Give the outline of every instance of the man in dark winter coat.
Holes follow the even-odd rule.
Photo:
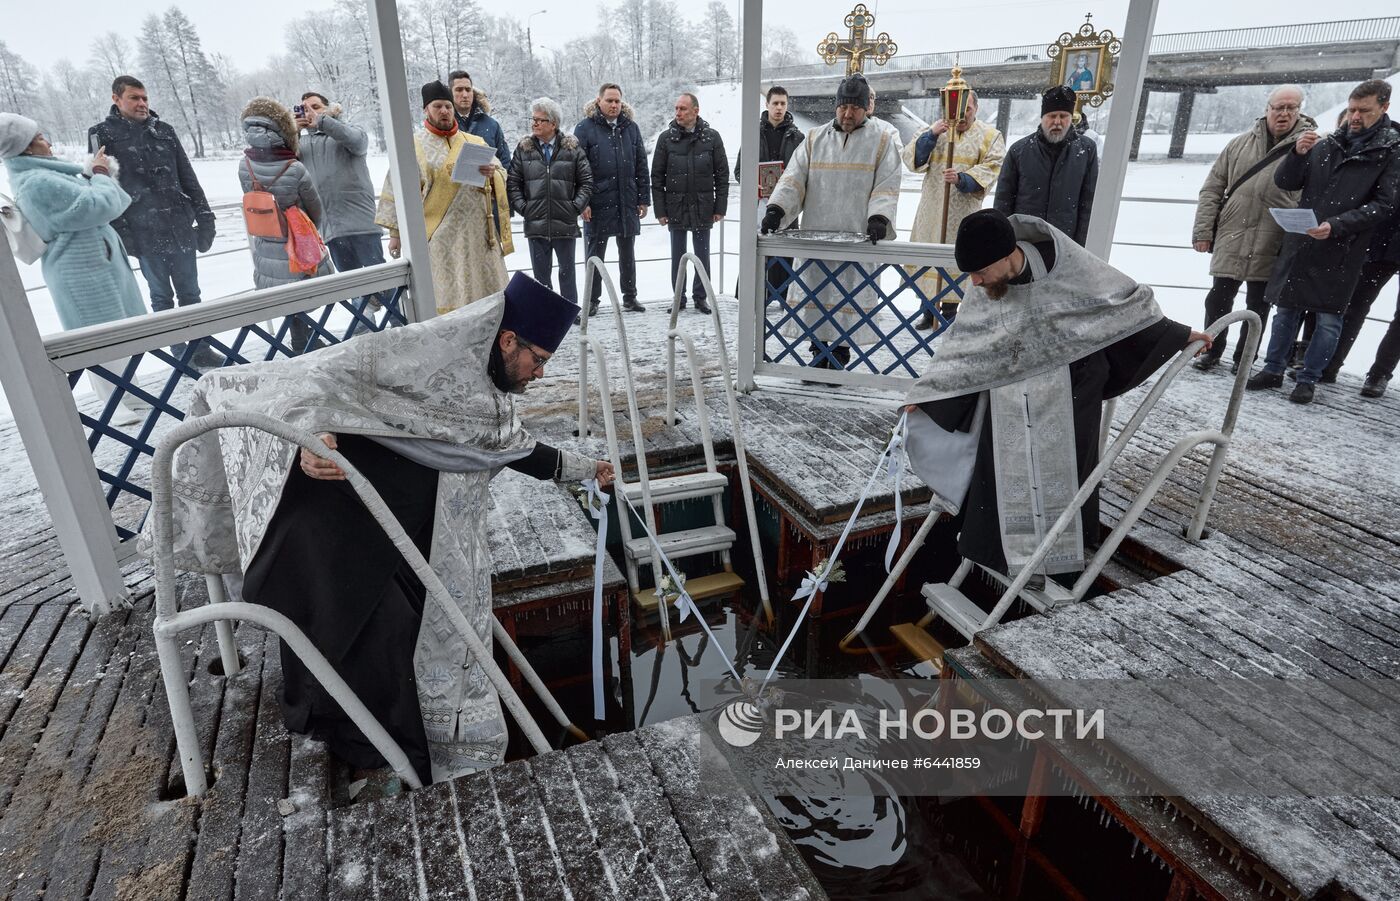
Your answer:
[[[1336,350],[1320,381],[1324,383],[1334,382],[1382,289],[1400,270],[1400,198],[1397,198],[1397,207],[1388,224],[1375,228],[1369,243],[1367,259],[1362,268],[1360,278],[1348,304]],[[1400,297],[1397,297],[1397,313],[1384,335],[1360,393],[1363,397],[1376,398],[1383,396],[1400,360]],[[1392,119],[1391,128],[1400,131],[1400,124]]]
[[[785,168],[795,152],[805,140],[805,134],[797,124],[788,110],[789,100],[788,92],[783,86],[773,85],[766,94],[766,112],[761,116],[759,149],[760,163],[781,162]],[[767,269],[767,282],[773,289],[780,290],[787,279],[787,273],[791,270],[792,258],[769,258]],[[736,153],[735,181],[740,183],[741,153]]]
[[[1022,213],[1043,219],[1061,230],[1083,247],[1086,241],[1098,173],[1098,150],[1094,140],[1071,127],[1075,104],[1075,92],[1061,85],[1048,90],[1043,94],[1041,125],[1035,133],[1016,142],[1008,151],[1003,162],[994,203],[995,209],[1007,215]]]
[[[153,311],[173,308],[177,294],[180,307],[200,302],[196,252],[208,251],[215,237],[215,218],[175,130],[149,109],[148,95],[140,80],[124,74],[113,82],[113,105],[106,119],[89,128],[89,141],[106,148],[106,154],[121,161],[120,183],[133,199],[125,214],[112,222],[129,255],[137,257],[148,286]],[[218,365],[222,358],[207,348],[201,348],[192,360],[197,366]],[[182,356],[183,344],[172,349]]]
[[[534,278],[546,287],[552,288],[551,271],[553,260],[558,259],[560,294],[571,301],[577,302],[575,271],[575,242],[579,235],[578,217],[589,202],[593,189],[593,179],[588,161],[575,137],[559,131],[563,112],[558,103],[546,97],[535,100],[531,106],[532,135],[521,141],[513,157],[507,181],[507,190],[512,209],[524,218],[524,234],[529,242]]]
[[[1278,186],[1287,190],[1302,190],[1298,208],[1313,210],[1319,224],[1305,234],[1287,234],[1265,294],[1275,310],[1265,366],[1248,381],[1249,390],[1279,387],[1303,313],[1313,311],[1317,323],[1290,399],[1297,403],[1311,403],[1324,368],[1330,363],[1342,329],[1342,317],[1357,286],[1368,253],[1371,230],[1389,222],[1400,194],[1400,134],[1391,128],[1387,114],[1391,88],[1385,81],[1373,80],[1358,84],[1349,97],[1345,124],[1326,139],[1313,132],[1304,133],[1274,175]]]
[[[671,283],[673,288],[686,248],[686,236],[690,235],[691,245],[707,276],[710,270],[709,243],[711,227],[725,218],[729,183],[728,162],[721,136],[699,114],[698,98],[692,93],[682,93],[675,103],[676,116],[657,140],[652,162],[651,181],[656,218],[660,223],[669,227],[671,239]],[[700,273],[694,274],[692,291],[697,311],[706,314],[711,312]],[[681,309],[686,305],[686,296],[682,294]]]
[[[631,107],[623,101],[621,87],[613,83],[606,83],[600,88],[598,97],[585,107],[583,120],[576,125],[575,134],[588,159],[594,179],[594,192],[589,205],[583,211],[586,258],[606,259],[608,239],[615,236],[618,245],[621,289],[625,310],[641,312],[646,308],[637,300],[635,256],[635,240],[640,231],[640,219],[645,216],[651,188],[645,147]],[[592,311],[596,311],[601,289],[601,277],[590,279],[589,296]]]
[[[782,162],[785,167],[798,147],[804,142],[805,134],[797,125],[788,109],[789,95],[784,87],[775,85],[766,93],[766,112],[761,116],[759,149],[761,162]],[[741,180],[741,154],[736,154],[734,178],[737,183]]]
[[[508,142],[498,121],[490,115],[491,106],[485,94],[474,88],[470,74],[462,70],[450,72],[449,79],[458,127],[463,131],[481,138],[495,149],[496,155],[503,168],[510,168],[511,158]]]

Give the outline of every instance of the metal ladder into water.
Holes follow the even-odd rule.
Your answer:
[[[595,272],[601,277],[616,317],[637,474],[636,482],[625,480],[613,409],[611,382],[604,348],[588,331],[589,314],[586,304],[580,318],[579,437],[589,435],[587,358],[591,351],[598,368],[599,392],[610,459],[615,469],[615,490],[641,511],[644,525],[655,536],[663,554],[672,560],[718,553],[724,565],[721,572],[686,580],[685,590],[694,601],[738,592],[746,583],[732,568],[732,547],[739,536],[727,522],[723,498],[729,479],[718,469],[699,357],[692,339],[677,323],[688,266],[694,265],[710,298],[717,300],[707,274],[692,253],[683,256],[672,299],[667,337],[666,426],[677,426],[675,381],[676,341],[685,347],[704,460],[703,472],[651,477],[646,459],[643,430],[623,312],[615,284],[598,257],[587,260],[584,283],[590,285]],[[766,615],[772,618],[746,453],[717,301],[712,308],[720,364],[759,591]],[[631,520],[620,503],[618,515],[629,591],[639,608],[659,613],[664,638],[670,639],[670,611],[658,602],[656,588],[640,588],[640,567],[649,566],[658,573],[651,542],[645,534],[633,538]],[[709,497],[715,524],[668,532],[657,531],[656,506],[692,501]]]
[[[1220,430],[1187,432],[1168,452],[1070,589],[1046,578],[1044,589],[1030,589],[1028,585],[1061,534],[1072,525],[1075,515],[1140,428],[1168,386],[1193,358],[1196,344],[1181,351],[1146,396],[1110,446],[1103,450],[1111,419],[1111,409],[1105,414],[1099,463],[1043,539],[1034,554],[1014,579],[963,559],[953,577],[946,583],[925,583],[920,590],[929,610],[918,622],[892,625],[891,634],[917,656],[941,668],[943,645],[926,630],[935,619],[941,619],[970,643],[979,631],[996,626],[1018,598],[1042,614],[1081,600],[1175,467],[1189,452],[1206,443],[1214,448],[1191,523],[1183,530],[1188,540],[1200,541],[1228,450],[1249,372],[1245,366],[1236,375]],[[935,509],[928,515],[855,627],[841,640],[840,649],[850,651],[850,643],[864,630],[925,540],[941,512]],[[1258,315],[1244,309],[1226,315],[1210,325],[1206,332],[1216,337],[1235,321],[1246,324],[1244,357],[1252,359],[1259,343],[1262,327]],[[962,592],[962,584],[975,567],[1005,589],[990,613]]]

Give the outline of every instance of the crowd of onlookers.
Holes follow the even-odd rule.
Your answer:
[[[1303,113],[1306,93],[1294,84],[1277,88],[1269,96],[1265,113],[1248,131],[1233,139],[1219,156],[1201,190],[1193,236],[1195,250],[1211,254],[1212,287],[1205,300],[1207,324],[1228,312],[1241,285],[1246,286],[1246,306],[1266,322],[1273,311],[1263,368],[1246,383],[1251,390],[1281,387],[1286,374],[1296,382],[1289,399],[1304,404],[1313,401],[1318,384],[1334,383],[1382,287],[1400,268],[1400,128],[1387,115],[1392,87],[1383,80],[1368,80],[1354,87],[1332,133],[1321,135],[1316,121]],[[1400,359],[1400,306],[1361,388],[1363,397],[1381,397]],[[1272,218],[1271,209],[1311,209],[1317,224],[1303,232],[1286,233]],[[1194,365],[1207,371],[1221,363],[1226,341],[1220,340]],[[1244,365],[1242,340],[1233,354],[1232,372]]]
[[[682,93],[650,156],[620,85],[605,83],[569,132],[561,105],[545,96],[530,104],[529,133],[511,148],[486,96],[464,70],[422,87],[424,122],[414,141],[437,308],[449,311],[502,289],[513,244],[509,219],[520,215],[535,279],[578,301],[576,240],[584,238],[584,255],[604,260],[615,243],[623,308],[639,312],[635,242],[649,208],[670,233],[673,283],[687,250],[709,271],[711,228],[726,216],[731,170],[723,138],[702,116],[697,95]],[[1297,381],[1290,398],[1304,404],[1340,370],[1381,288],[1400,270],[1400,131],[1387,115],[1391,86],[1375,79],[1356,86],[1334,132],[1320,136],[1300,86],[1280,86],[1269,95],[1264,115],[1219,154],[1200,193],[1192,245],[1211,256],[1206,323],[1228,312],[1242,286],[1247,307],[1274,324],[1251,389],[1281,386],[1286,373]],[[998,130],[977,119],[977,97],[916,133],[905,147],[896,128],[874,116],[875,92],[857,75],[841,83],[831,123],[805,132],[794,123],[783,87],[768,90],[757,148],[761,165],[782,174],[763,213],[763,231],[798,225],[891,238],[901,170],[925,174],[911,240],[950,243],[961,220],[991,198],[998,211],[1041,216],[1082,245],[1086,240],[1098,171],[1098,143],[1075,122],[1076,94],[1062,85],[1044,92],[1037,131],[1008,147]],[[69,329],[144,312],[126,256],[136,257],[155,311],[200,302],[197,253],[210,249],[216,219],[175,130],[152,111],[143,83],[125,74],[113,81],[111,112],[89,130],[91,158],[86,166],[56,159],[37,122],[0,113],[0,147],[22,215],[47,243],[42,266],[62,324]],[[391,257],[401,253],[398,211],[389,179],[377,190],[365,161],[370,137],[330,97],[309,90],[290,108],[268,97],[253,98],[241,116],[247,148],[237,167],[257,289],[384,262],[384,229]],[[814,365],[846,368],[860,327],[836,295],[815,297],[788,324],[810,339]],[[1400,359],[1400,327],[1393,321],[1361,391],[1368,398],[1382,395]],[[918,280],[927,301],[919,329],[956,315],[957,292],[930,270]],[[1317,226],[1287,235],[1269,211],[1293,206],[1313,210]],[[313,327],[293,317],[286,335],[296,353],[319,346]],[[711,312],[700,271],[682,291],[682,304]],[[790,283],[791,259],[769,259],[770,298]],[[210,349],[175,347],[195,369],[220,365],[224,358]],[[1220,365],[1227,345],[1223,337],[1194,365],[1205,371]],[[835,279],[815,292],[858,296],[869,288]],[[464,179],[456,161],[467,145],[478,172]],[[585,288],[592,311],[600,302],[601,278]],[[1246,364],[1237,340],[1231,368]],[[870,145],[851,148],[852,134]]]

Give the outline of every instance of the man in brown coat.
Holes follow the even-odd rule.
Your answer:
[[[1306,95],[1296,84],[1277,87],[1268,97],[1265,114],[1248,131],[1231,140],[1214,163],[1200,191],[1193,233],[1194,250],[1211,254],[1210,272],[1214,284],[1205,299],[1206,326],[1230,311],[1242,282],[1246,287],[1246,306],[1267,323],[1270,307],[1263,297],[1284,233],[1268,213],[1271,207],[1296,207],[1300,191],[1285,191],[1275,185],[1273,173],[1300,134],[1316,127],[1315,121],[1300,113]],[[1225,334],[1220,335],[1209,352],[1197,358],[1193,365],[1204,372],[1218,365],[1226,347]],[[1235,349],[1232,372],[1238,371],[1244,344],[1242,338]]]

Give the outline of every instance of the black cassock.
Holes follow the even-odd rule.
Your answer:
[[[243,597],[281,612],[301,628],[406,753],[424,785],[431,781],[428,749],[414,679],[413,657],[427,591],[347,482],[311,480],[295,461],[275,513],[244,578]],[[425,559],[430,553],[436,506],[438,471],[408,459],[366,437],[338,435],[338,450],[372,483]],[[385,767],[385,760],[284,643],[281,649],[284,718],[287,729],[326,741],[335,755],[357,770]],[[532,454],[508,466],[536,478],[552,479],[558,465],[559,451],[538,443]]]
[[[1158,322],[1070,364],[1074,415],[1074,431],[1079,478],[1081,485],[1098,463],[1098,448],[1103,401],[1121,395],[1147,380],[1155,371],[1186,346],[1191,327],[1164,318]],[[1007,570],[1000,529],[990,416],[985,415],[968,494],[962,508],[958,549],[961,556],[1005,574]],[[919,405],[943,430],[967,432],[971,427],[979,394],[975,393]],[[1086,548],[1099,545],[1098,490],[1093,492],[1081,509],[1084,544]]]

